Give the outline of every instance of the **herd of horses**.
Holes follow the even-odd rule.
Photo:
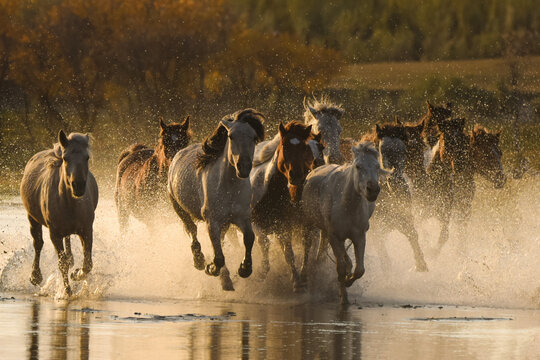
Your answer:
[[[414,224],[415,208],[424,216],[436,216],[441,222],[438,250],[448,241],[450,216],[455,210],[460,230],[470,215],[475,188],[474,175],[479,173],[499,188],[505,185],[499,142],[501,132],[491,132],[479,125],[467,132],[465,119],[453,117],[451,104],[436,107],[427,102],[427,113],[416,123],[402,123],[397,117],[394,122],[378,124],[358,141],[341,137],[340,119],[344,112],[342,107],[324,98],[304,101],[304,120],[279,124],[277,134],[270,140],[265,140],[264,115],[253,109],[247,109],[225,116],[210,135],[201,143],[192,144],[188,117],[181,123],[166,124],[160,119],[160,140],[154,149],[138,144],[130,146],[119,156],[114,197],[121,232],[125,235],[130,215],[153,227],[169,201],[190,236],[194,267],[220,279],[223,290],[234,290],[221,245],[230,226],[235,225],[242,233],[245,252],[238,269],[239,277],[246,278],[252,274],[252,249],[256,239],[262,252],[261,271],[264,276],[270,269],[269,246],[272,235],[278,241],[290,270],[294,291],[302,291],[307,285],[310,268],[320,263],[321,255],[330,247],[335,257],[341,303],[348,303],[346,289],[364,274],[364,257],[366,238],[371,218],[375,227],[398,230],[408,238],[413,251],[417,271],[428,271]],[[54,148],[35,154],[26,166],[21,184],[21,197],[28,213],[35,254],[30,281],[36,286],[43,281],[39,265],[42,242],[42,226],[48,226],[67,294],[71,294],[68,271],[74,264],[69,235],[78,234],[82,243],[84,256],[83,267],[70,274],[73,280],[83,279],[92,269],[92,227],[98,199],[98,186],[88,167],[90,137],[86,134],[72,133],[68,136],[61,130]],[[197,220],[205,223],[214,253],[210,262],[206,260],[197,236]],[[303,256],[301,267],[297,269],[292,243],[294,237],[300,240]],[[355,258],[354,268],[345,246],[347,238],[352,242]],[[314,239],[318,244],[317,256],[309,259]]]

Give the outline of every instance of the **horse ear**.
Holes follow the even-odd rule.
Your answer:
[[[499,141],[502,133],[502,129],[499,129],[499,130],[495,132],[495,134],[497,141]]]
[[[383,137],[382,134],[382,130],[380,126],[378,125],[380,124],[376,124],[376,128],[375,126],[377,137],[381,138]]]
[[[307,106],[309,110],[312,114],[313,115],[315,116],[317,112],[314,108],[309,105]]]
[[[183,128],[187,130],[189,127],[190,117],[188,114],[181,125]]]
[[[360,151],[358,147],[353,144],[352,147],[352,152],[355,158],[356,157],[360,154]]]
[[[321,132],[316,133],[318,134],[314,134],[313,139],[318,142],[321,143],[322,137],[322,136]]]
[[[229,131],[231,129],[232,125],[233,124],[229,121],[225,120],[221,120],[220,123],[223,126]]]
[[[428,108],[428,112],[432,112],[431,111],[433,107],[429,101],[430,100],[426,100],[427,108]]]
[[[161,130],[164,131],[166,128],[166,124],[164,122],[162,117],[160,115],[159,121]]]
[[[90,135],[91,134],[87,133],[85,135],[87,141],[90,142]]]
[[[400,125],[402,125],[402,123],[397,115],[395,117],[395,124]]]
[[[62,130],[60,130],[58,136],[59,143],[60,143],[63,148],[67,147],[69,143],[68,139],[64,131]]]
[[[285,128],[285,126],[284,126],[282,121],[281,120],[278,127],[279,133],[281,138],[284,138],[287,132]]]
[[[305,131],[304,136],[306,139],[310,137],[311,136],[312,126],[313,125],[310,125],[306,127],[304,131]]]

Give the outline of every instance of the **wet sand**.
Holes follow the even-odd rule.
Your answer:
[[[533,310],[517,310],[444,306],[429,306],[366,304],[344,307],[334,304],[265,305],[204,301],[155,300],[151,301],[117,300],[99,300],[54,301],[49,298],[4,294],[0,304],[0,353],[2,359],[117,359],[307,359],[315,358],[330,359],[536,359],[540,353],[540,312]]]

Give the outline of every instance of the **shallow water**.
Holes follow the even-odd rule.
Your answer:
[[[449,241],[437,257],[432,250],[437,241],[439,226],[435,219],[417,219],[416,225],[429,269],[427,273],[416,272],[411,249],[405,237],[396,231],[384,235],[374,224],[367,234],[366,274],[349,289],[349,299],[355,304],[345,309],[338,305],[335,266],[328,257],[313,273],[308,291],[302,295],[293,292],[289,273],[278,245],[271,243],[271,271],[264,280],[259,272],[260,250],[254,246],[254,273],[249,279],[242,279],[235,273],[243,252],[240,243],[225,241],[224,250],[236,291],[223,293],[218,280],[193,269],[188,239],[176,217],[167,211],[159,215],[163,220],[160,228],[150,233],[140,222],[132,221],[129,233],[123,238],[119,235],[114,204],[106,190],[102,192],[94,226],[93,271],[85,281],[72,284],[74,296],[67,302],[57,267],[57,258],[45,229],[41,264],[44,280],[39,288],[28,282],[34,253],[25,212],[18,197],[0,199],[0,359],[39,358],[272,358],[426,358],[536,358],[540,351],[540,222],[540,182],[536,176],[521,180],[511,180],[503,190],[497,191],[479,181],[471,222],[464,239],[457,238],[453,223]],[[204,226],[199,226],[199,237],[208,260],[211,250]],[[79,242],[74,238],[72,242],[77,268],[82,260]],[[384,244],[389,258],[382,259],[378,244]]]
[[[147,359],[187,358],[202,359],[285,359],[320,358],[341,359],[362,358],[411,359],[426,358],[449,359],[533,359],[540,353],[540,315],[538,311],[510,310],[440,306],[424,307],[368,305],[343,307],[333,304],[264,305],[205,301],[148,301],[118,300],[96,301],[89,300],[57,301],[40,297],[21,297],[15,294],[14,299],[5,299],[0,302],[0,347],[2,359],[101,359],[114,358]]]

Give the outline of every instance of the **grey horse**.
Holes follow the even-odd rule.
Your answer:
[[[221,244],[222,236],[232,223],[237,226],[243,234],[245,256],[238,270],[239,275],[244,278],[250,276],[252,269],[252,261],[251,252],[254,240],[254,234],[252,229],[250,204],[252,193],[249,177],[252,167],[255,145],[264,139],[263,115],[252,109],[246,109],[224,117],[212,135],[207,138],[203,144],[194,144],[179,151],[173,159],[169,169],[167,187],[174,209],[183,222],[186,230],[190,234],[192,241],[191,245],[195,269],[204,270],[204,257],[197,236],[197,227],[192,219],[205,221],[214,252],[214,260],[206,266],[206,274],[214,276],[221,275],[222,289],[227,290],[234,290],[225,262]]]
[[[34,155],[28,162],[25,168],[20,188],[21,197],[28,214],[35,253],[32,272],[30,280],[32,284],[37,285],[42,282],[42,276],[39,264],[41,251],[43,246],[42,226],[49,227],[50,237],[58,256],[58,265],[63,277],[64,286],[67,294],[72,295],[68,277],[68,270],[73,264],[73,256],[71,251],[70,234],[78,234],[82,243],[84,258],[83,267],[74,271],[71,275],[72,279],[77,281],[82,279],[92,270],[92,253],[94,213],[98,202],[98,187],[95,179],[89,170],[88,161],[90,156],[89,145],[89,138],[88,134],[72,133],[68,136],[61,130],[58,136],[59,143],[55,144],[53,149],[44,150]]]

